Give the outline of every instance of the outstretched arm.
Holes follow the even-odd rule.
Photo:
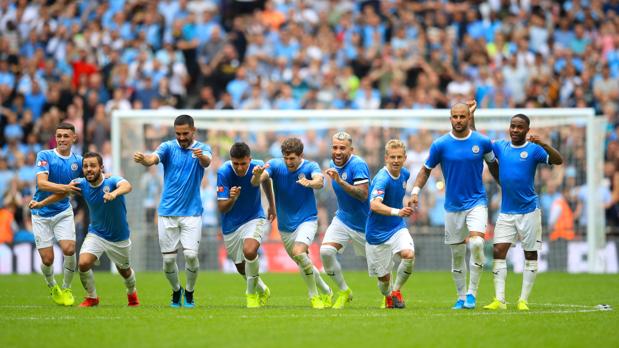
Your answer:
[[[72,183],[67,185],[54,183],[48,180],[49,176],[47,172],[41,172],[37,174],[36,179],[38,188],[43,191],[48,192],[61,194],[64,196],[73,193],[78,193],[82,190],[79,187]]]
[[[265,170],[270,166],[268,163],[263,166],[255,166],[252,171],[252,173],[251,184],[254,186],[258,186],[263,182],[269,178],[269,174]]]
[[[370,203],[370,210],[375,213],[382,215],[389,216],[394,216],[407,217],[413,214],[413,210],[411,207],[405,207],[401,209],[393,208],[386,205],[382,202],[382,198],[378,197],[373,199]]]
[[[269,205],[268,210],[267,217],[269,221],[273,221],[276,217],[277,216],[276,209],[275,201],[273,192],[271,180],[266,180],[262,182],[262,188],[266,196]]]
[[[324,187],[324,178],[322,174],[314,173],[311,180],[304,177],[298,180],[297,183],[305,187],[308,187],[314,189],[320,189]]]
[[[155,154],[144,154],[140,152],[136,152],[133,157],[135,162],[143,165],[148,167],[159,163],[159,157]]]
[[[427,166],[422,166],[415,180],[414,186],[412,192],[411,199],[409,202],[409,206],[413,209],[417,209],[419,192],[426,184],[432,170],[426,167]]]
[[[107,193],[106,192],[103,197],[104,199],[105,204],[106,203],[115,199],[119,196],[122,195],[129,193],[132,189],[132,185],[126,180],[121,180],[123,181],[118,182],[117,187],[114,191]]]
[[[530,135],[528,140],[542,147],[548,153],[549,157],[549,164],[556,165],[560,165],[564,162],[561,155],[555,148],[548,144],[542,141],[539,136],[535,135]]]

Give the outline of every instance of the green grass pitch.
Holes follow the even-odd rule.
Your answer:
[[[267,308],[248,310],[244,308],[244,281],[237,275],[203,272],[198,280],[195,309],[173,309],[168,307],[170,291],[163,273],[137,273],[137,283],[141,306],[137,308],[127,308],[124,286],[120,276],[96,272],[96,284],[101,303],[98,308],[59,307],[51,302],[40,275],[22,276],[0,276],[0,347],[297,347],[454,347],[619,347],[619,317],[617,310],[599,311],[594,305],[605,303],[619,309],[619,277],[615,275],[573,275],[561,273],[539,274],[530,299],[531,312],[517,312],[514,305],[520,292],[521,276],[509,272],[507,285],[508,311],[489,312],[479,308],[490,301],[493,295],[492,274],[487,271],[483,276],[476,310],[456,311],[449,309],[455,299],[454,286],[449,272],[416,272],[402,290],[408,308],[401,310],[378,309],[380,298],[374,279],[361,272],[345,273],[355,297],[350,306],[343,310],[311,310],[303,282],[299,274],[267,274],[262,277],[272,290],[272,298]],[[77,276],[72,285],[77,301],[81,301],[84,292]]]

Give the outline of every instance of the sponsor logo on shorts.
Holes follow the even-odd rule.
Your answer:
[[[471,149],[473,153],[477,154],[477,152],[478,154],[480,150],[479,146],[475,145],[473,145]]]
[[[71,166],[72,171],[77,171],[78,167],[78,164],[76,163],[72,163]]]
[[[528,156],[528,152],[524,151],[523,150],[520,154],[520,156],[522,159],[526,159]]]

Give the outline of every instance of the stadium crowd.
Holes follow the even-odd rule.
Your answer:
[[[480,108],[531,107],[592,107],[607,120],[604,175],[607,181],[599,195],[607,207],[607,226],[619,227],[619,118],[619,1],[592,0],[547,1],[543,0],[435,1],[331,1],[327,0],[217,1],[122,0],[100,1],[0,0],[0,244],[32,240],[28,203],[34,191],[37,151],[55,147],[54,129],[61,120],[74,124],[80,139],[74,151],[92,150],[102,153],[106,169],[113,172],[110,146],[111,111],[119,109],[199,108],[203,109],[421,109],[449,107],[454,101],[476,99]],[[586,225],[586,197],[584,128],[543,131],[571,164],[557,172],[544,167],[538,177],[546,225],[571,219],[574,231]],[[435,171],[415,223],[424,226],[442,226],[444,186],[439,172]],[[374,173],[382,164],[382,145],[387,136],[379,129],[354,135],[360,155],[365,156]],[[421,129],[413,133],[389,134],[401,137],[409,145],[409,166],[415,174],[425,158],[430,143],[438,134]],[[303,134],[306,156],[324,164],[329,138],[323,132]],[[141,186],[149,189],[147,207],[154,207],[160,187],[157,170],[149,171]],[[278,135],[268,134],[265,143],[255,144],[255,154],[278,157]],[[216,225],[215,190],[204,190],[209,224]],[[206,141],[230,138],[214,151],[223,160],[227,154],[224,145],[240,135],[209,133]],[[492,212],[500,201],[497,188],[487,176]],[[328,199],[320,197],[322,214],[333,211]],[[213,170],[205,187],[214,187]],[[159,132],[155,142],[170,134]],[[567,233],[556,238],[575,238]],[[84,212],[77,212],[78,223]]]

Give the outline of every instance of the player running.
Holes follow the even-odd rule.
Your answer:
[[[239,273],[246,278],[247,286],[246,290],[247,308],[256,308],[266,305],[271,292],[259,276],[259,267],[258,250],[263,239],[270,232],[271,226],[270,222],[275,218],[275,204],[270,180],[265,180],[262,184],[269,205],[267,221],[262,206],[260,188],[251,184],[253,168],[264,165],[264,161],[252,159],[249,146],[244,143],[234,143],[230,150],[230,160],[225,162],[219,169],[217,175],[217,190],[218,208],[222,216],[222,231],[225,245],[228,255],[234,263]]]
[[[333,309],[341,309],[352,300],[353,293],[345,281],[340,264],[337,259],[337,253],[343,251],[347,242],[351,240],[356,254],[365,257],[365,226],[369,210],[368,192],[369,180],[369,169],[364,160],[353,154],[352,138],[347,132],[338,132],[332,136],[332,160],[329,168],[325,172],[332,180],[332,186],[337,198],[338,206],[337,212],[325,234],[320,251],[325,272],[335,281],[339,288],[339,293],[333,305]]]
[[[322,278],[308,255],[308,249],[314,239],[317,232],[317,210],[314,189],[321,189],[324,185],[324,178],[317,163],[303,159],[303,143],[297,138],[288,138],[280,145],[283,158],[271,159],[265,166],[255,166],[253,170],[252,185],[257,186],[271,177],[274,187],[279,230],[285,248],[288,254],[297,264],[306,283],[312,308],[321,309],[332,306],[332,291]],[[319,288],[321,294],[317,293]]]
[[[406,145],[400,140],[393,139],[388,141],[385,147],[385,166],[374,177],[370,190],[370,211],[366,227],[366,251],[369,275],[378,277],[378,288],[384,296],[384,308],[404,308],[405,304],[400,291],[412,273],[415,257],[413,239],[406,225],[404,218],[411,216],[414,210],[410,207],[403,207],[403,201],[406,191],[407,182],[411,173],[403,166],[406,159]],[[401,259],[393,287],[391,283],[391,272],[394,266],[394,259],[397,255]]]
[[[173,291],[170,307],[177,308],[183,306],[194,309],[194,291],[199,269],[198,253],[202,230],[202,216],[203,209],[200,197],[200,184],[204,175],[204,169],[210,165],[212,156],[210,146],[194,140],[195,127],[193,118],[188,115],[179,115],[174,122],[174,129],[177,139],[167,141],[161,144],[153,154],[144,154],[138,151],[134,155],[134,161],[145,166],[151,166],[162,162],[164,170],[164,187],[158,210],[158,230],[159,240],[163,261],[163,269]],[[177,251],[179,247],[183,248],[187,281],[185,289],[180,286],[177,262]]]
[[[76,265],[75,246],[76,236],[73,210],[67,197],[52,204],[39,208],[32,208],[32,226],[36,247],[41,258],[41,271],[45,278],[54,302],[60,305],[70,306],[74,304],[74,298],[71,288],[71,283],[74,276]],[[36,183],[36,190],[32,200],[41,201],[54,194],[67,194],[81,191],[76,185],[70,182],[82,175],[82,157],[71,152],[72,146],[76,141],[75,127],[71,124],[62,122],[58,125],[55,132],[55,136],[57,145],[55,149],[41,151],[37,155],[36,164],[37,168]],[[62,289],[56,282],[53,272],[53,263],[54,259],[53,242],[54,238],[58,243],[64,255],[63,268],[63,280]]]
[[[99,299],[97,295],[92,267],[102,254],[106,253],[124,279],[127,290],[128,306],[139,306],[139,301],[137,295],[135,273],[130,266],[130,253],[131,249],[130,232],[127,220],[127,212],[124,195],[132,190],[130,183],[120,176],[112,176],[107,178],[103,177],[103,161],[101,155],[90,152],[83,156],[83,169],[84,177],[74,180],[75,185],[81,189],[82,195],[88,206],[89,210],[90,222],[87,235],[81,247],[79,261],[80,278],[87,295],[79,307],[91,307],[99,305]],[[56,200],[65,198],[65,194],[55,194],[40,202],[34,201],[30,203],[31,208],[40,208]]]

